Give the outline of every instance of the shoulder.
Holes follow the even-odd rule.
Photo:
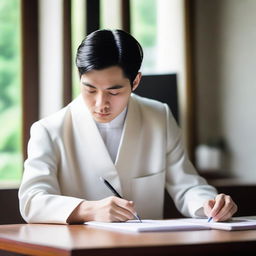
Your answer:
[[[156,100],[143,97],[139,96],[135,94],[132,94],[132,98],[139,106],[142,110],[146,112],[157,113],[166,113],[168,107],[167,104],[161,102]]]
[[[73,104],[74,100],[72,102],[63,108],[56,112],[51,114],[50,115],[39,120],[34,123],[31,127],[31,132],[36,131],[36,132],[43,131],[43,130],[49,133],[50,136],[58,136],[62,133],[61,132],[66,125],[71,122],[71,108],[74,103]]]
[[[132,100],[138,107],[139,112],[144,125],[157,128],[162,127],[166,127],[168,120],[167,122],[168,116],[168,105],[159,101],[143,97],[133,94],[132,96]]]
[[[172,112],[167,104],[159,101],[143,97],[133,94],[132,95],[132,99],[139,107],[143,120],[150,123],[154,123],[155,125],[166,126],[170,129],[175,130],[175,131],[179,129],[179,127],[172,113]]]

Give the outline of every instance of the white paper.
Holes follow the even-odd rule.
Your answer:
[[[106,222],[99,222],[95,221],[87,222],[85,224],[96,227],[115,230],[131,232],[146,232],[167,231],[188,230],[200,230],[211,229],[208,227],[200,224],[194,223],[190,223],[182,221],[176,220],[147,220],[143,219],[142,223],[136,220],[124,222],[114,222],[110,223]]]
[[[233,230],[241,230],[256,229],[256,220],[245,218],[240,217],[238,218],[232,218],[232,220],[224,222],[216,222],[212,221],[208,223],[206,219],[201,219],[187,218],[167,220],[142,220],[142,223],[136,220],[129,221],[125,222],[96,222],[98,221],[85,222],[86,225],[88,225],[100,228],[128,232],[148,232],[175,231],[198,230],[217,229],[230,231]]]
[[[185,219],[183,220],[190,223],[194,222],[192,223],[202,224],[211,228],[212,229],[217,229],[230,231],[233,230],[243,230],[256,229],[256,221],[254,220],[249,219],[241,217],[233,218],[231,220],[223,222],[216,222],[212,221],[206,224],[204,219]]]

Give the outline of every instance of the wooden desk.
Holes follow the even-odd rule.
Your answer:
[[[56,256],[61,255],[104,255],[121,256],[130,255],[134,256],[139,255],[155,255],[159,256],[164,255],[202,255],[206,256],[211,255],[256,255],[256,230],[244,231],[232,231],[234,232],[212,230],[192,231],[163,232],[131,234],[114,232],[81,225],[59,225],[37,224],[15,224],[13,225],[4,225],[0,226],[0,250],[4,250],[29,255],[52,255]]]

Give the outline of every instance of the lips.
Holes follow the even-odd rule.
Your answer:
[[[95,112],[96,115],[101,117],[105,117],[110,115],[110,113],[101,113]]]

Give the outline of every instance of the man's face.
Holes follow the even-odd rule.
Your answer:
[[[129,79],[125,77],[121,68],[117,66],[113,66],[105,69],[99,70],[92,70],[87,72],[81,76],[81,80],[80,84],[81,92],[83,98],[95,121],[100,123],[104,123],[112,121],[116,117],[124,110],[128,103],[131,92],[138,86],[140,79],[140,74],[138,74],[133,84],[133,89],[131,86]]]

